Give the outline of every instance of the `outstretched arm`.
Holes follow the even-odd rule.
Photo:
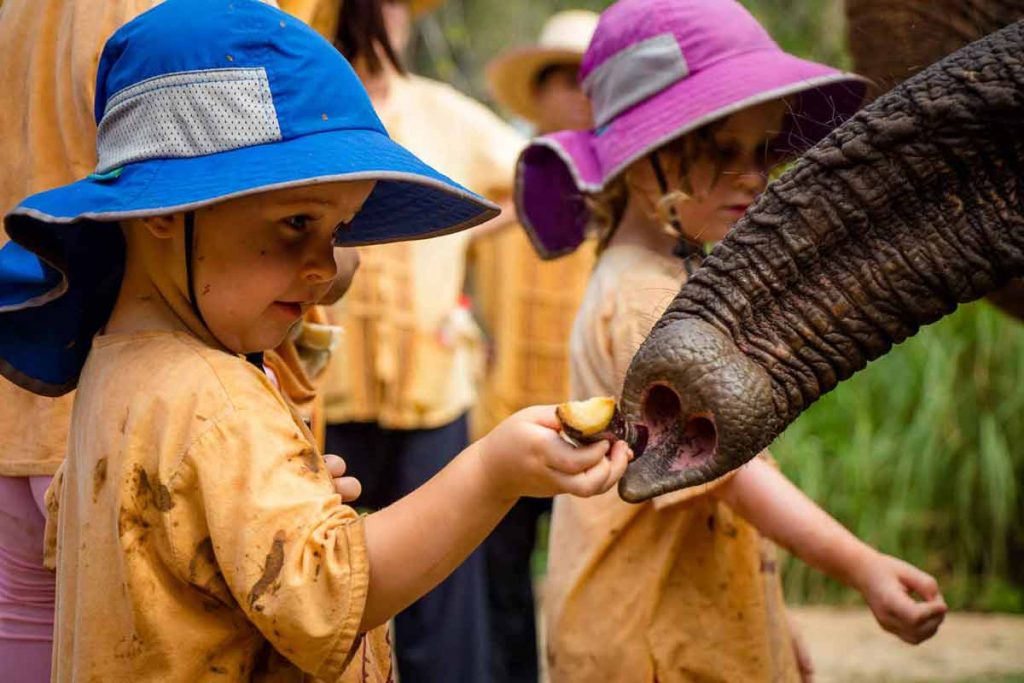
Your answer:
[[[789,550],[803,561],[862,593],[881,626],[907,642],[917,644],[933,636],[945,616],[947,608],[934,578],[909,564],[881,553],[862,542],[803,493],[779,471],[760,458],[755,458],[713,493],[766,536]],[[915,594],[921,598],[920,603],[913,598]]]
[[[361,627],[363,631],[381,624],[438,584],[480,544],[520,496],[548,497],[562,492],[586,497],[608,490],[624,473],[629,453],[625,442],[618,442],[609,450],[607,442],[575,449],[560,438],[553,405],[526,409],[508,418],[483,439],[471,445],[426,484],[390,506],[365,518],[365,534],[370,567],[370,587]]]

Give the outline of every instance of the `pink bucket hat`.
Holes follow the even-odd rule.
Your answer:
[[[776,145],[780,151],[797,153],[811,146],[858,109],[864,96],[867,79],[784,53],[751,14],[735,0],[620,0],[603,13],[579,71],[582,86],[593,106],[596,129],[588,131],[563,131],[537,138],[524,150],[517,165],[516,200],[519,216],[540,256],[549,259],[571,252],[582,243],[588,217],[583,195],[601,190],[633,162],[670,141],[742,109],[774,99],[795,96]]]

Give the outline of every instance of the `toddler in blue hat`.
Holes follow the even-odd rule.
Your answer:
[[[54,679],[196,681],[223,675],[235,680],[265,679],[386,680],[391,676],[386,634],[379,626],[454,570],[520,496],[603,493],[622,475],[629,454],[624,443],[574,449],[559,438],[553,407],[530,408],[509,418],[411,496],[364,518],[345,503],[358,495],[358,482],[345,477],[342,459],[317,453],[312,437],[259,367],[259,353],[277,345],[311,305],[355,270],[350,260],[340,273],[334,247],[427,237],[470,227],[495,215],[495,207],[433,170],[388,138],[353,72],[335,49],[298,21],[256,0],[169,0],[121,28],[105,46],[97,77],[98,168],[84,180],[27,198],[4,219],[13,242],[0,251],[0,372],[23,387],[49,396],[77,389],[66,462],[49,494],[49,542],[55,543],[58,584]]]

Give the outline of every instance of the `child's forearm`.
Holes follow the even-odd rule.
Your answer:
[[[477,444],[473,444],[424,485],[390,506],[368,516],[365,521],[366,542],[370,565],[370,586],[361,627],[366,630],[382,624],[441,582],[484,540],[516,501],[490,485]]]
[[[760,458],[756,458],[715,491],[716,495],[767,537],[786,548],[803,561],[845,584],[861,590],[861,570],[876,551],[861,541],[798,489],[778,470]]]

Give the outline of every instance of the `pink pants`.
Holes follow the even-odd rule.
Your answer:
[[[42,567],[45,517],[43,497],[51,477],[0,477],[0,679],[30,683],[50,681],[55,591],[55,574]]]

